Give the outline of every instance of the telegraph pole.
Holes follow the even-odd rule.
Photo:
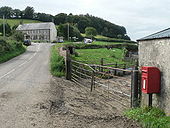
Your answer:
[[[5,16],[3,14],[3,36],[5,39]]]
[[[69,22],[68,24],[68,42],[69,40]]]

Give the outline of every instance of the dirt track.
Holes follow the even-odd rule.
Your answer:
[[[49,106],[49,102],[45,103],[43,108],[48,108],[51,120],[50,119],[49,127],[64,128],[104,128],[102,127],[109,128],[139,128],[139,126],[134,122],[128,119],[123,116],[121,116],[121,111],[119,111],[123,109],[117,108],[117,105],[114,107],[113,101],[111,105],[110,103],[104,95],[94,91],[95,92],[90,92],[89,88],[84,87],[82,86],[76,85],[73,83],[60,78],[53,78],[52,82],[51,83],[51,91],[50,104]]]

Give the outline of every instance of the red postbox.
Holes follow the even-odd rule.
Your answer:
[[[161,75],[160,74],[160,70],[156,67],[143,67],[141,68],[142,72],[142,83],[141,81],[142,88],[142,92],[145,93],[150,94],[155,93],[159,93],[160,91],[160,82],[161,78],[160,80]]]

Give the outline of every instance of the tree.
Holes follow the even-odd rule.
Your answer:
[[[38,20],[46,22],[51,22],[53,18],[53,16],[49,14],[41,13],[37,13],[35,19]]]
[[[32,7],[27,6],[24,11],[24,18],[29,19],[33,19],[34,15],[34,8]]]
[[[91,27],[86,27],[85,32],[86,36],[88,36],[92,38],[92,37],[97,35],[97,32],[95,28]]]
[[[54,23],[57,25],[66,23],[67,15],[68,14],[62,13],[59,14],[54,17]]]
[[[4,18],[3,17],[4,14],[5,18],[11,18],[12,14],[12,10],[13,11],[11,7],[5,6],[3,7],[1,7],[0,10],[0,18]]]
[[[6,35],[10,35],[11,33],[11,28],[9,24],[7,22],[5,25],[5,33]],[[3,28],[3,24],[1,24],[0,27],[0,33],[4,34]]]
[[[82,40],[82,36],[81,36],[80,32],[77,27],[71,24],[69,24],[69,37],[75,37],[79,39],[80,40]],[[67,39],[68,35],[68,24],[67,23],[65,24],[60,24],[57,29],[58,29],[58,35],[61,36],[62,36]]]
[[[12,27],[12,31],[15,31],[16,29],[19,25],[17,25],[19,24],[15,25]]]
[[[22,16],[22,11],[18,9],[15,9],[14,8],[13,13],[14,18],[21,18]]]
[[[24,40],[24,34],[22,32],[16,31],[15,31],[12,36],[13,36],[13,37],[15,40],[23,42]]]

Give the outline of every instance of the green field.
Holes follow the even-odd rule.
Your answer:
[[[21,23],[19,22],[28,23],[40,23],[40,21],[34,20],[20,19],[7,19],[5,20],[11,27],[15,25],[19,25]],[[0,24],[4,23],[3,22],[3,19],[0,19]]]
[[[123,51],[122,49],[114,48],[109,50],[105,48],[101,48],[97,49],[76,49],[76,52],[79,54],[73,58],[78,61],[87,61],[89,63],[100,64],[101,57],[102,58],[104,58],[104,63],[116,63],[116,62],[120,64],[125,63],[123,60]]]
[[[116,44],[123,44],[119,42],[109,42],[99,41],[95,41],[93,42],[92,43],[92,44],[99,45],[103,45]],[[125,44],[129,44],[127,43],[122,43]]]
[[[127,43],[125,42],[132,43],[136,43],[136,42],[128,40],[115,38],[112,38],[101,35],[96,35],[98,36],[94,36],[95,39],[99,41],[104,41],[111,42],[115,42],[118,41],[116,42]],[[80,34],[84,37],[86,37],[86,35],[82,33]]]

